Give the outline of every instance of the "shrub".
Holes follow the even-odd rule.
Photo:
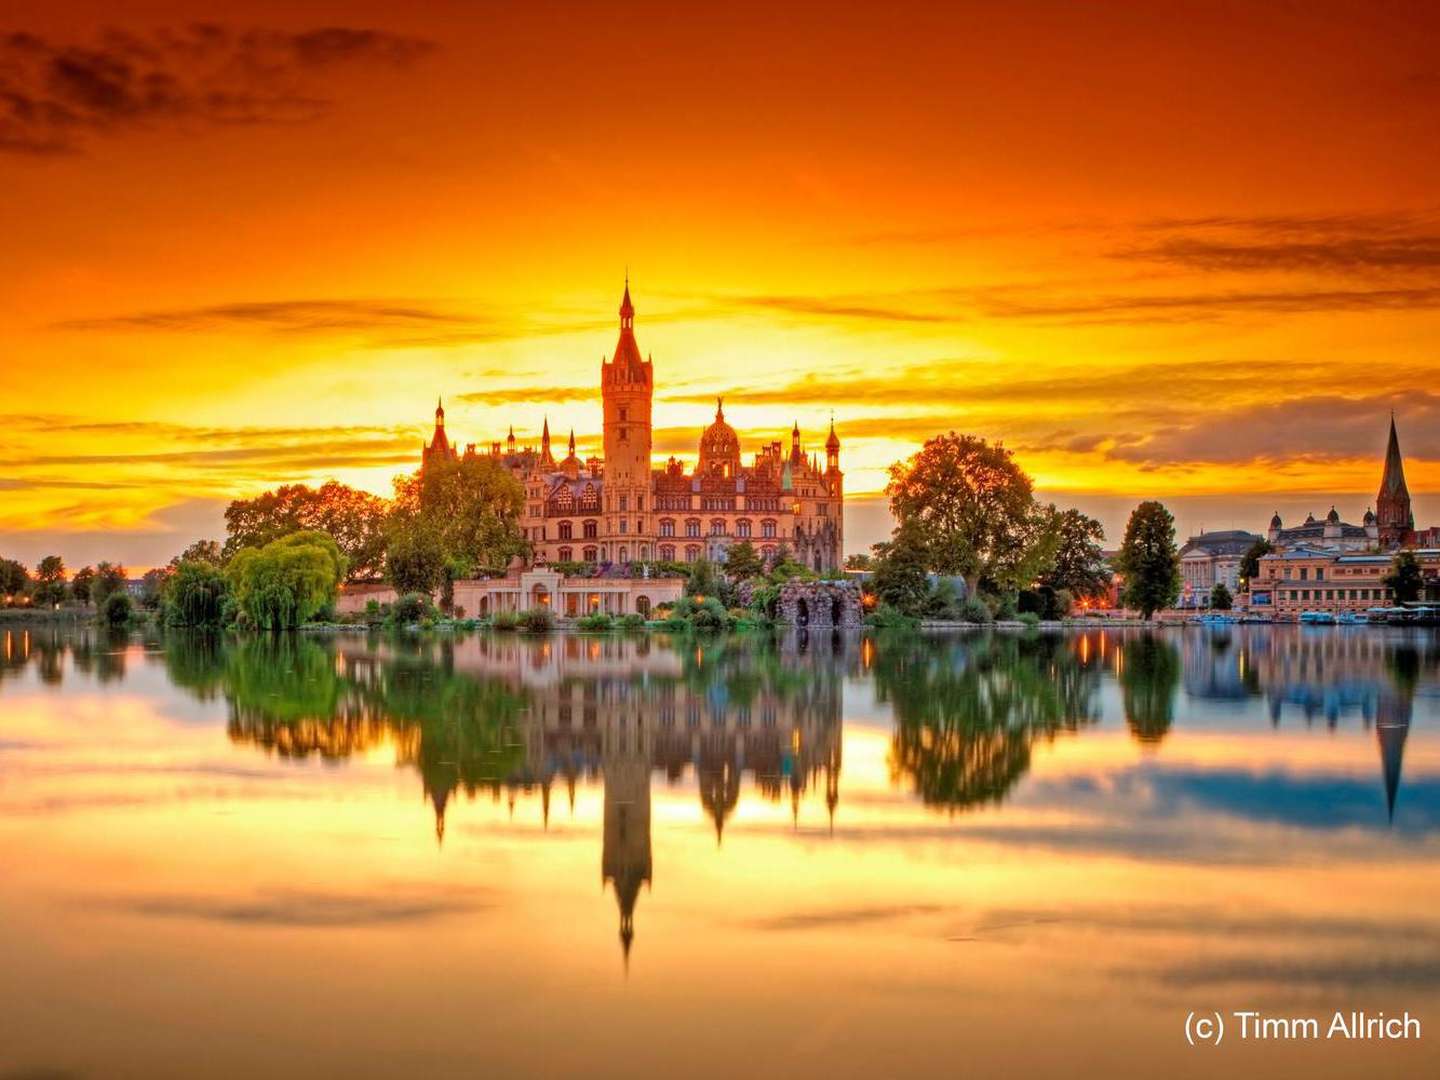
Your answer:
[[[602,612],[597,612],[582,616],[576,620],[576,627],[580,630],[590,632],[605,632],[612,629],[613,621],[609,614]]]
[[[621,628],[627,631],[633,631],[645,628],[646,624],[646,620],[643,615],[636,613],[630,613],[623,616],[619,621]]]
[[[970,597],[965,600],[961,606],[961,617],[964,621],[977,624],[985,624],[991,622],[992,616],[989,608],[979,597]]]
[[[520,621],[519,613],[512,611],[500,611],[493,616],[490,625],[495,631],[510,632],[516,631],[519,627]]]
[[[536,607],[523,612],[519,617],[518,628],[524,632],[533,633],[548,633],[553,629],[554,621],[554,615],[549,607]]]
[[[716,632],[728,629],[730,625],[730,616],[721,602],[714,597],[707,597],[698,604],[690,616],[690,625],[698,632]]]
[[[880,603],[873,612],[868,615],[865,620],[866,625],[877,628],[914,629],[918,621],[886,603]]]
[[[402,625],[407,625],[420,622],[431,613],[431,604],[429,596],[422,592],[410,592],[400,597],[394,604],[392,609],[395,622]]]
[[[1017,603],[1015,595],[1006,593],[999,601],[995,613],[995,618],[1008,621],[1017,618]]]
[[[123,591],[117,591],[108,595],[101,610],[105,622],[113,626],[124,625],[130,621],[134,613],[134,605],[128,593]]]
[[[1041,620],[1039,615],[1032,611],[1025,611],[1019,613],[1015,618],[1030,629],[1038,626]]]

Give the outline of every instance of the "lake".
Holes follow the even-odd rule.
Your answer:
[[[0,1077],[678,1075],[844,1076],[1154,1074],[1436,1075],[1440,1025],[1440,637],[1428,629],[1255,627],[946,636],[518,637],[130,637],[42,627],[0,630]],[[1336,1009],[1419,1017],[1421,1041],[1241,1040],[1233,1027],[1220,1047],[1187,1044],[1186,1016],[1240,1010],[1328,1020]]]

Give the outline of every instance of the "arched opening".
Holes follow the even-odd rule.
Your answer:
[[[796,625],[802,627],[808,626],[810,619],[810,613],[807,601],[803,598],[797,599],[796,618]]]
[[[842,597],[837,595],[832,599],[831,616],[831,621],[832,625],[838,627],[843,625],[844,613],[844,606]]]
[[[532,590],[532,606],[537,607],[548,607],[550,603],[550,596],[548,590],[542,585],[536,584]]]
[[[644,595],[636,596],[635,605],[636,613],[648,619],[651,611],[651,602],[648,596]]]
[[[490,612],[490,598],[488,594],[482,594],[479,601],[479,616],[483,618],[488,616]]]

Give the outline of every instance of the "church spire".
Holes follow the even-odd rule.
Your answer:
[[[1405,478],[1395,419],[1392,411],[1387,447],[1381,483],[1376,502],[1376,515],[1381,547],[1397,547],[1409,542],[1413,534],[1414,524],[1410,495]]]

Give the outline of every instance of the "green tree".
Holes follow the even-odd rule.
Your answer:
[[[866,553],[853,553],[845,557],[844,566],[846,570],[867,571],[873,569],[873,560],[871,555]]]
[[[96,578],[96,573],[93,567],[87,566],[75,572],[71,580],[70,585],[72,595],[77,602],[84,604],[89,604],[92,598],[92,588]]]
[[[381,574],[385,550],[386,520],[391,507],[385,499],[331,480],[315,490],[303,484],[283,486],[251,499],[233,501],[225,512],[228,536],[222,552],[226,560],[244,547],[261,548],[270,542],[300,531],[317,531],[327,534],[346,557],[348,580],[377,580]],[[182,558],[193,556],[189,548]]]
[[[1109,586],[1111,578],[1101,545],[1104,535],[1103,525],[1074,508],[1056,512],[1053,507],[1048,527],[1054,535],[1055,547],[1052,566],[1040,576],[1041,583],[1055,590],[1065,590],[1073,596],[1092,598],[1103,594]]]
[[[1259,576],[1260,568],[1260,559],[1274,550],[1268,540],[1262,538],[1255,541],[1246,551],[1242,558],[1238,571],[1242,591],[1249,591],[1250,583]]]
[[[1003,446],[993,445],[980,438],[951,433],[930,438],[915,456],[891,466],[887,493],[898,527],[913,525],[924,539],[929,570],[964,577],[970,594],[974,596],[982,581],[999,592],[1009,591],[1026,584],[1047,567],[1047,549],[1053,555],[1053,539],[1045,528],[1049,516],[1034,503],[1031,481]]]
[[[441,530],[426,517],[418,515],[410,516],[396,515],[392,520],[387,536],[387,546],[385,563],[386,577],[395,587],[398,593],[421,592],[430,596],[441,583],[447,563],[447,554]]]
[[[91,587],[91,599],[97,608],[103,606],[111,594],[125,590],[128,577],[127,572],[123,565],[100,562],[96,568],[94,581]]]
[[[66,598],[67,592],[63,559],[58,554],[44,557],[37,566],[32,594],[35,603],[47,606],[59,604]]]
[[[925,613],[929,592],[928,578],[926,570],[926,547],[918,525],[912,521],[897,528],[891,541],[875,545],[875,555],[871,584],[876,597],[880,602],[908,616],[917,617]]]
[[[175,572],[174,564],[168,566],[149,570],[142,577],[140,600],[142,605],[149,610],[156,610],[161,607],[167,587]]]
[[[230,589],[223,573],[215,563],[201,559],[185,559],[177,564],[167,586],[165,596],[166,620],[170,625],[204,628],[215,628],[221,625],[225,599]]]
[[[764,572],[763,560],[753,545],[749,540],[743,540],[727,549],[725,567],[727,575],[735,581],[741,581],[762,576]]]
[[[1173,605],[1178,597],[1181,585],[1180,563],[1175,541],[1174,518],[1160,502],[1149,501],[1140,503],[1130,516],[1116,564],[1124,577],[1123,604],[1140,612],[1148,620],[1156,611]]]
[[[346,570],[346,560],[331,537],[321,532],[306,530],[275,540],[261,548],[243,548],[232,557],[225,570],[226,580],[240,608],[257,627],[268,629],[286,629],[308,621],[333,603]]]
[[[1413,551],[1406,550],[1398,553],[1393,559],[1391,572],[1384,579],[1385,586],[1391,590],[1395,601],[1401,603],[1418,601],[1424,588],[1424,580],[1420,564]]]
[[[1213,610],[1222,611],[1230,611],[1233,606],[1233,597],[1224,582],[1217,582],[1212,589],[1210,596],[1210,606]]]
[[[9,559],[0,559],[0,597],[9,603],[28,594],[30,583],[30,576],[26,567],[18,561]]]
[[[446,555],[465,559],[471,567],[503,571],[515,556],[527,554],[528,546],[520,531],[519,518],[525,502],[522,484],[500,463],[485,455],[433,461],[416,474],[396,480],[395,514],[402,518],[422,518],[439,533]]]
[[[183,562],[205,562],[217,567],[223,566],[224,560],[224,552],[222,544],[218,541],[201,539],[193,542],[178,555],[172,558],[169,565],[171,569],[175,569]]]

